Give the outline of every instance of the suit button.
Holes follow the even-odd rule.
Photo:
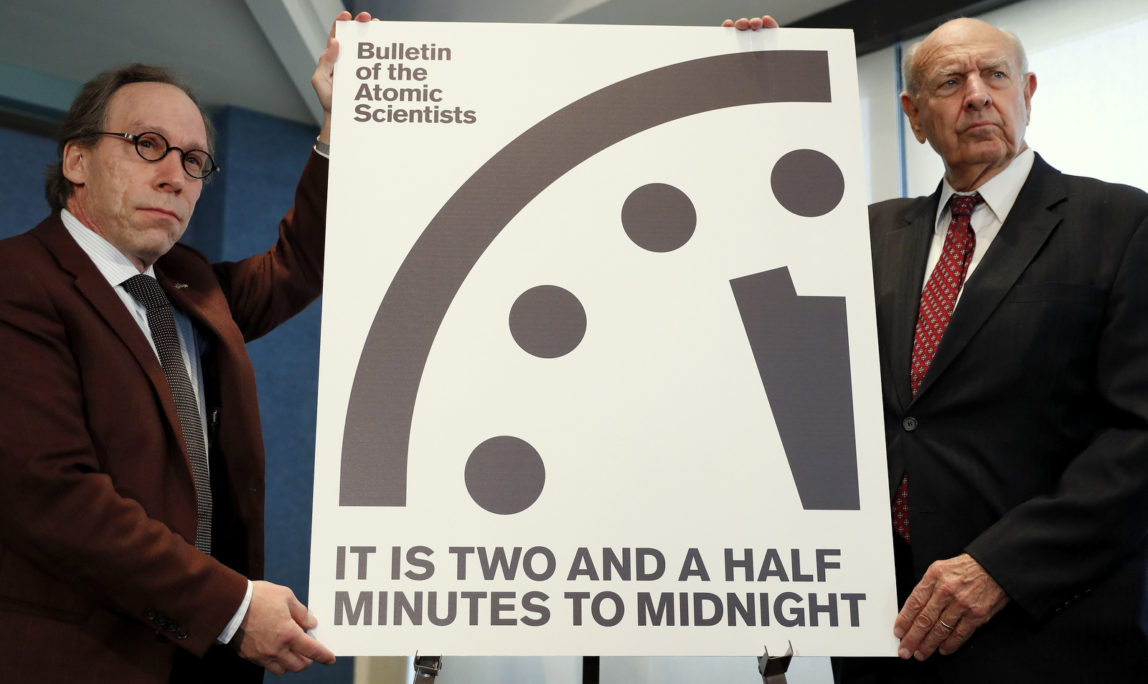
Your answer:
[[[154,609],[149,608],[145,612],[145,617],[150,621],[155,621],[157,614]]]
[[[919,424],[917,419],[911,416],[903,419],[902,424],[903,429],[907,432],[911,432],[916,430]]]

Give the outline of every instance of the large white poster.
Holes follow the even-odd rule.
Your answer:
[[[754,655],[793,647],[800,655],[894,654],[895,595],[854,51],[850,32],[785,30],[751,33],[713,28],[345,22],[338,29],[314,506],[309,606],[322,623],[316,635],[339,654],[564,655]]]

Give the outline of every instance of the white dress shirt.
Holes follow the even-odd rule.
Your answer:
[[[984,201],[975,207],[970,223],[975,235],[975,248],[966,273],[966,283],[997,235],[1011,210],[1021,189],[1029,174],[1035,159],[1035,153],[1030,147],[1017,156],[1006,168],[975,191],[980,193]],[[935,222],[935,232],[928,258],[922,290],[939,259],[950,222],[949,200],[952,195],[958,194],[945,179],[942,186]],[[958,294],[958,302],[964,287]]]

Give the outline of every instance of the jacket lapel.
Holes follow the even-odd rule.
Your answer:
[[[176,247],[154,264],[156,278],[175,308],[192,320],[199,332],[206,336],[211,347],[216,349],[225,342],[243,347],[245,343],[234,322],[228,303],[220,289],[213,270],[201,255]]]
[[[910,375],[914,334],[928,253],[934,234],[935,212],[940,192],[939,185],[934,194],[920,201],[912,211],[906,213],[902,224],[898,229],[887,234],[888,246],[883,250],[885,261],[881,272],[887,276],[892,293],[890,325],[884,336],[889,345],[887,356],[892,364],[891,373],[897,397],[902,407],[907,407],[912,401]]]
[[[1005,296],[1035,257],[1062,217],[1049,208],[1062,201],[1067,195],[1060,173],[1037,156],[1032,169],[1006,221],[979,265],[964,287],[959,301],[929,369],[918,390],[917,398],[923,395],[955,360],[998,307]]]
[[[131,353],[148,379],[161,405],[170,429],[179,435],[178,415],[171,392],[159,360],[136,321],[113,288],[90,259],[71,237],[57,214],[37,227],[35,235],[55,257],[63,269],[72,275],[77,289],[107,323]]]

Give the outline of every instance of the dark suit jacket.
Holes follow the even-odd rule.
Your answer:
[[[909,472],[912,574],[897,577],[902,590],[912,587],[932,562],[968,552],[1004,587],[1012,602],[952,657],[934,656],[946,682],[1148,682],[1148,243],[1148,195],[1137,189],[1061,174],[1038,157],[1007,221],[965,286],[951,322],[915,399],[911,396],[909,374],[916,317],[939,196],[881,202],[870,209],[891,500],[903,471]]]
[[[178,414],[158,359],[119,297],[54,215],[28,233],[0,242],[0,682],[168,682],[177,649],[204,655],[239,606],[249,578],[263,577],[264,457],[254,375],[245,346],[316,299],[321,289],[326,194],[327,160],[313,153],[297,189],[295,205],[281,223],[279,242],[266,253],[235,263],[210,264],[200,253],[178,244],[155,264],[156,276],[175,306],[187,314],[211,341],[204,363],[214,501],[214,558],[195,550],[195,494],[188,456],[177,436]],[[218,681],[261,677],[261,669],[245,668],[227,650]]]

